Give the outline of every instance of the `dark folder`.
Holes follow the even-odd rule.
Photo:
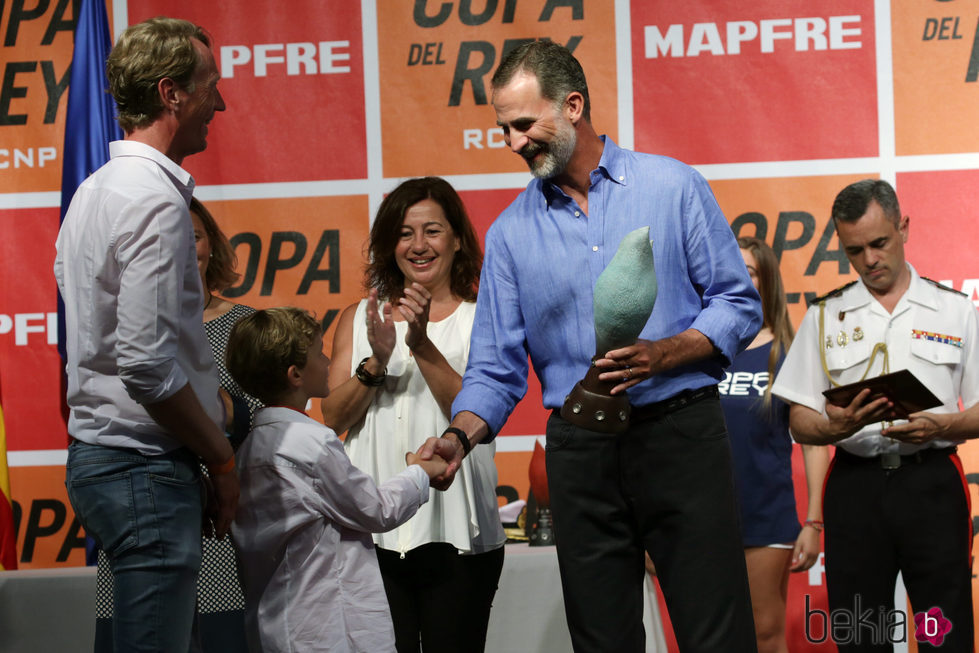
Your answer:
[[[909,414],[940,406],[942,402],[907,369],[832,388],[823,392],[828,402],[834,405],[843,407],[848,405],[859,392],[866,388],[871,390],[869,401],[885,396],[893,403],[893,419],[906,419]]]

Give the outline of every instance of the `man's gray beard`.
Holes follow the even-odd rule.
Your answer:
[[[531,162],[530,169],[533,176],[540,179],[550,179],[564,172],[574,152],[576,146],[577,134],[572,126],[568,125],[566,130],[562,129],[547,146],[547,150],[540,161],[536,166]]]

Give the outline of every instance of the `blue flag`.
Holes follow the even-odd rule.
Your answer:
[[[68,94],[63,157],[60,223],[64,218],[75,191],[85,178],[109,160],[109,141],[122,139],[123,135],[114,118],[115,108],[113,99],[107,91],[108,85],[105,70],[106,59],[111,49],[111,40],[104,0],[81,0],[75,28],[75,36]],[[63,299],[58,294],[58,347],[62,360],[66,360],[65,343],[65,323]],[[86,537],[86,557],[88,565],[95,564],[95,544],[91,537]],[[63,391],[65,383],[62,375]]]
[[[74,46],[68,94],[63,159],[61,203],[61,221],[64,216],[75,190],[86,177],[109,160],[108,145],[110,141],[122,139],[123,135],[115,120],[115,104],[109,93],[105,70],[106,59],[111,49],[111,40],[104,0],[81,0],[76,24]]]
[[[61,203],[59,224],[63,220],[75,191],[85,178],[109,160],[108,142],[122,138],[123,134],[114,119],[115,113],[114,101],[107,91],[108,85],[105,70],[106,59],[111,49],[111,42],[104,0],[81,0],[76,21],[74,45],[68,94],[63,157]],[[65,357],[65,334],[63,301],[58,295],[58,349],[64,361]]]

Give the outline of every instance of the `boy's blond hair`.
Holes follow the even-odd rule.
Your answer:
[[[226,351],[226,365],[232,376],[242,389],[268,405],[277,403],[290,389],[287,377],[289,367],[293,365],[300,369],[305,367],[311,344],[323,332],[320,324],[308,311],[293,307],[282,307],[256,311],[238,321],[232,329]]]

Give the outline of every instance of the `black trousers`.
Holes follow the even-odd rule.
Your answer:
[[[900,570],[915,614],[937,607],[952,626],[939,649],[919,642],[919,649],[956,653],[972,652],[974,636],[971,569],[972,527],[967,487],[958,457],[952,450],[925,452],[919,461],[906,462],[893,471],[884,470],[877,459],[861,459],[838,448],[825,485],[824,502],[826,578],[830,615],[836,610],[865,613],[863,619],[854,620],[854,627],[830,631],[841,652],[871,651],[878,652],[891,651],[903,633],[890,633],[876,624],[882,618],[898,621],[893,600],[897,575]],[[915,639],[914,614],[906,616],[906,639]]]
[[[377,548],[378,560],[393,619],[397,653],[417,653],[422,646],[425,653],[481,653],[484,649],[490,611],[504,563],[504,547],[475,555],[459,555],[455,547],[445,543],[432,543],[407,551],[403,558],[398,552]]]
[[[644,634],[642,624],[644,550],[648,551],[656,566],[680,650],[684,653],[749,653],[757,650],[731,467],[730,450],[719,401],[710,397],[656,419],[635,424],[623,435],[609,435],[578,428],[553,413],[547,424],[546,463],[567,620],[576,653],[644,652]]]

